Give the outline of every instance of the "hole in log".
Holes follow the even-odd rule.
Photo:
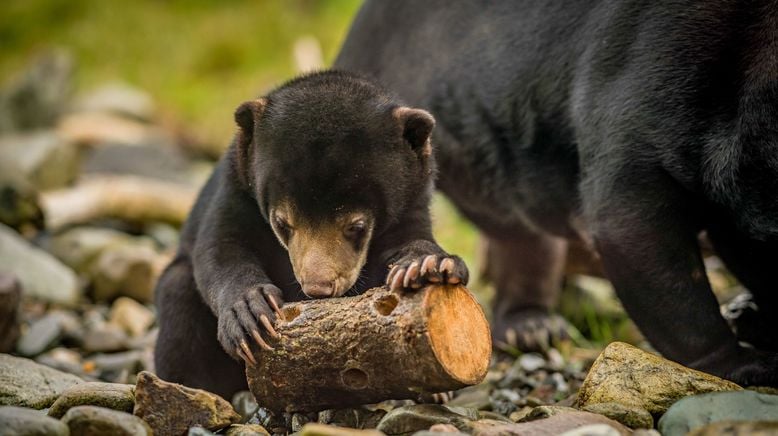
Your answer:
[[[376,310],[382,315],[386,316],[390,315],[397,306],[399,302],[398,297],[393,294],[383,296],[376,300],[375,305]]]
[[[290,322],[299,316],[301,312],[298,305],[292,305],[290,306],[282,307],[281,309],[283,313],[285,322]]]
[[[368,384],[368,375],[363,371],[357,368],[349,368],[341,373],[342,382],[348,387],[352,389],[364,389]]]

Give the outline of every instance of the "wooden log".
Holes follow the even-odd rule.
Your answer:
[[[465,287],[434,285],[415,292],[394,293],[385,288],[373,288],[360,296],[306,301],[283,306],[285,319],[275,323],[279,338],[271,342],[274,351],[261,351],[256,354],[257,365],[247,367],[246,373],[250,389],[260,405],[274,411],[309,412],[378,402],[389,399],[416,399],[422,394],[445,392],[479,383],[486,374],[491,354],[491,338],[488,323],[480,306]]]
[[[95,175],[85,178],[73,187],[59,190],[46,192],[41,195],[41,201],[47,228],[56,229],[69,225],[82,223],[101,218],[116,218],[131,222],[142,223],[152,221],[161,221],[179,225],[185,220],[195,200],[197,189],[174,183],[136,176]]]

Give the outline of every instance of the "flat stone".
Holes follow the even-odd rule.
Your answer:
[[[112,245],[103,249],[90,268],[90,272],[93,282],[93,296],[96,301],[107,301],[120,296],[126,296],[147,304],[153,301],[153,292],[156,281],[161,270],[160,266],[167,259],[150,246],[143,243],[131,243],[133,244]]]
[[[150,436],[153,434],[151,429],[148,424],[139,418],[129,413],[93,406],[79,406],[69,409],[62,419],[62,422],[68,426],[72,435],[85,436],[101,436],[105,435],[120,436]]]
[[[110,352],[123,350],[127,348],[128,337],[124,330],[120,327],[114,324],[102,323],[87,330],[83,336],[82,341],[82,348],[88,352]]]
[[[376,428],[387,412],[381,409],[371,410],[364,408],[347,408],[345,409],[332,409],[319,412],[318,417],[318,423],[358,429]]]
[[[778,421],[778,395],[761,394],[753,391],[741,391],[737,392],[721,392],[704,394],[685,398],[670,407],[660,420],[657,427],[664,436],[684,435],[693,430],[718,421]]]
[[[490,395],[492,388],[490,385],[483,383],[478,385],[465,388],[456,392],[456,397],[447,403],[448,405],[466,407],[481,410],[487,409],[491,406],[490,399]]]
[[[130,298],[126,297],[120,297],[114,301],[109,317],[109,323],[119,326],[126,332],[133,337],[138,337],[146,333],[154,322],[155,317],[152,311],[145,306]]]
[[[70,408],[85,405],[97,406],[114,410],[125,412],[132,413],[134,405],[134,385],[113,383],[92,382],[75,385],[65,390],[59,398],[53,403],[48,412],[48,415],[57,418],[61,418]]]
[[[69,436],[69,431],[67,425],[53,418],[47,416],[43,412],[27,408],[8,406],[0,406],[0,436]]]
[[[409,435],[415,432],[425,430],[436,424],[451,424],[460,429],[465,428],[474,420],[478,418],[478,412],[471,409],[455,408],[450,408],[445,406],[432,404],[423,404],[421,405],[404,406],[395,409],[386,414],[377,426],[377,430],[381,431],[389,435]]]
[[[386,434],[377,430],[361,430],[316,423],[309,423],[304,426],[299,433],[300,436],[383,436]]]
[[[124,83],[116,83],[106,84],[77,97],[72,109],[81,112],[107,112],[147,121],[152,119],[155,113],[155,107],[154,102],[149,93]]]
[[[31,324],[19,340],[16,349],[17,353],[23,356],[29,357],[36,356],[40,354],[56,344],[63,332],[62,323],[62,318],[58,313],[54,312],[45,315]]]
[[[473,423],[467,431],[475,436],[555,436],[584,426],[595,425],[605,425],[616,431],[617,435],[631,435],[631,430],[619,423],[601,415],[578,411],[569,411],[571,412],[560,413],[544,419],[540,419],[529,422],[515,423],[508,423],[492,420],[480,420]]]
[[[641,428],[650,429],[654,427],[654,422],[653,417],[649,412],[644,409],[633,406],[629,406],[618,403],[596,403],[585,406],[581,410],[599,414],[617,421],[631,428]]]
[[[0,137],[0,160],[11,163],[15,168],[19,169],[37,190],[48,190],[64,186],[75,180],[79,172],[80,156],[77,145],[59,136],[54,131],[37,131],[28,133],[9,135]]]
[[[58,398],[60,394],[68,388],[84,381],[77,376],[46,367],[28,359],[15,357],[5,354],[0,354],[0,405],[10,405],[40,409],[48,407]]]
[[[560,406],[555,406],[551,405],[549,406],[543,405],[545,406],[537,406],[533,408],[529,413],[519,420],[519,422],[527,422],[534,421],[540,419],[545,419],[557,415],[567,413],[577,413],[578,410],[570,407]]]
[[[0,224],[0,272],[14,275],[20,282],[24,296],[40,299],[44,301],[69,305],[75,304],[81,296],[81,290],[76,274],[69,268],[48,253],[32,245],[7,226]]]
[[[569,430],[561,434],[560,436],[620,436],[619,431],[610,426],[606,424],[592,424]]]
[[[718,421],[696,429],[686,434],[689,436],[774,436],[778,434],[778,421]]]
[[[77,351],[63,347],[58,347],[36,357],[35,361],[41,364],[64,372],[81,376],[85,375],[88,373],[83,366],[82,358],[81,354]]]
[[[260,425],[256,424],[234,424],[227,428],[226,435],[229,436],[270,436],[270,434],[265,428]]]
[[[739,385],[714,376],[688,368],[621,342],[613,342],[603,351],[593,364],[578,394],[577,406],[581,408],[597,403],[618,403],[628,406],[633,406],[644,409],[653,414],[662,414],[674,403],[680,399],[692,395],[708,392],[743,390]]]
[[[138,376],[136,385],[134,414],[147,422],[156,434],[183,434],[191,427],[199,425],[209,430],[217,430],[239,422],[241,417],[233,409],[229,402],[215,394],[203,390],[190,388],[174,383],[165,382],[149,372],[143,371]]]

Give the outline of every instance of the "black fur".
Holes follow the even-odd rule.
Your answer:
[[[485,2],[472,0],[391,1],[368,0],[358,15],[335,66],[375,76],[411,103],[429,108],[439,123],[434,135],[440,174],[439,187],[494,241],[514,247],[513,265],[525,278],[498,284],[497,323],[519,322],[521,312],[543,298],[526,299],[558,286],[561,269],[537,267],[558,261],[564,240],[592,240],[626,309],[652,344],[670,359],[746,384],[778,385],[778,359],[774,338],[778,329],[778,297],[769,272],[778,251],[778,8],[776,1],[692,0],[623,1],[539,0]],[[762,314],[763,339],[747,338],[764,350],[744,349],[722,318],[705,273],[696,237],[704,229],[729,267],[753,293]],[[523,260],[538,257],[543,261],[528,267]]]
[[[431,126],[412,117],[403,125],[392,113],[401,105],[395,97],[362,78],[342,72],[329,71],[311,74],[291,81],[268,94],[260,105],[253,101],[240,106],[234,115],[241,130],[203,189],[184,228],[180,250],[163,275],[155,292],[161,329],[156,348],[156,369],[161,378],[212,391],[227,397],[246,386],[242,362],[236,361],[236,349],[242,339],[254,344],[250,329],[261,330],[260,316],[275,317],[265,298],[271,294],[278,302],[299,300],[305,297],[293,274],[288,255],[267,222],[270,208],[284,198],[292,198],[300,212],[313,221],[350,209],[370,209],[375,220],[367,261],[355,286],[348,293],[352,295],[384,283],[390,265],[405,265],[429,255],[448,256],[433,240],[428,212],[434,165],[432,157],[424,151]],[[457,270],[451,273],[466,283],[468,270],[454,255]]]

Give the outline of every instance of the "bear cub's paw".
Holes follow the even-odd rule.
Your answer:
[[[386,283],[392,291],[403,290],[412,290],[419,289],[429,284],[448,284],[455,285],[459,284],[467,285],[469,274],[466,264],[457,256],[446,256],[426,255],[428,256],[415,258],[411,257],[402,259],[392,265],[390,271],[387,276]]]
[[[272,325],[277,318],[284,318],[280,308],[283,304],[282,291],[272,284],[261,284],[246,290],[238,297],[232,305],[223,309],[218,319],[218,339],[225,351],[236,360],[242,360],[249,364],[256,365],[254,354],[256,347],[266,350],[273,349],[261,335],[265,334],[275,338],[279,336]]]

